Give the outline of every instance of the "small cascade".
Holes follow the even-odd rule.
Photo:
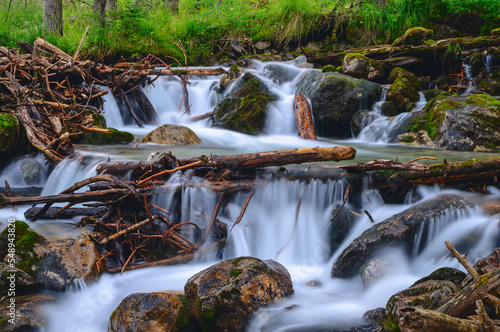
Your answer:
[[[488,53],[484,58],[484,64],[485,70],[487,74],[490,74],[490,70],[492,66],[493,58],[493,56],[492,55]]]
[[[39,187],[43,187],[46,182],[51,170],[51,165],[46,163],[46,160],[42,154],[37,154],[35,157],[31,156],[15,159],[0,172],[0,181],[1,185],[4,185],[6,180],[10,187],[15,188],[30,187],[28,186]],[[35,176],[32,183],[26,183],[25,179],[23,176],[22,168],[26,166],[26,162],[27,164],[33,163],[36,164],[29,167],[39,168],[38,175]]]
[[[394,117],[388,117],[381,115],[377,117],[368,125],[362,129],[357,138],[358,141],[382,143],[388,143],[390,139],[394,137],[394,131],[398,128],[415,112],[422,110],[426,106],[426,101],[423,92],[419,92],[419,100],[411,112],[407,112],[401,113]]]
[[[467,87],[465,91],[461,94],[465,96],[470,95],[473,88],[473,79],[472,74],[471,65],[469,65],[464,61],[463,60],[462,64],[467,82]]]

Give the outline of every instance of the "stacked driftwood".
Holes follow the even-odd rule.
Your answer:
[[[89,61],[78,60],[79,47],[75,54],[71,56],[41,38],[37,38],[33,46],[25,42],[19,42],[19,48],[10,50],[0,46],[0,111],[14,113],[26,132],[28,139],[34,147],[42,152],[49,160],[57,162],[73,154],[73,144],[80,140],[84,131],[110,132],[105,129],[92,126],[94,120],[92,115],[101,112],[103,107],[102,96],[108,93],[102,86],[109,87],[125,113],[129,112],[139,126],[156,123],[157,114],[140,87],[153,82],[152,76],[174,75],[179,77],[185,92],[182,103],[188,112],[189,104],[186,86],[190,75],[221,75],[225,71],[221,69],[192,69],[174,70],[152,55],[137,63],[121,63],[111,67]],[[162,65],[165,69],[157,69]]]
[[[490,266],[484,271],[479,272],[467,262],[466,258],[455,249],[452,244],[446,241],[446,245],[453,255],[464,267],[469,273],[468,277],[469,281],[465,287],[447,302],[436,310],[431,310],[414,307],[406,307],[397,313],[398,319],[398,325],[401,331],[411,332],[422,331],[434,332],[451,331],[468,331],[495,332],[500,331],[500,314],[500,268],[498,268],[498,261]]]

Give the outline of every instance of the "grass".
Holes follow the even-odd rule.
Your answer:
[[[374,0],[361,2],[346,0],[180,0],[178,12],[173,13],[159,0],[118,0],[118,11],[108,14],[105,29],[100,28],[96,23],[92,13],[91,2],[63,0],[64,35],[60,37],[45,34],[42,27],[42,0],[26,0],[22,1],[0,0],[0,44],[13,49],[20,40],[32,43],[36,37],[42,37],[71,54],[76,50],[86,27],[91,26],[82,51],[82,56],[94,59],[113,61],[133,60],[151,53],[163,58],[174,57],[184,62],[184,52],[189,63],[197,63],[208,57],[227,58],[229,51],[229,41],[234,38],[250,40],[254,43],[261,40],[272,41],[274,48],[292,44],[306,43],[313,34],[318,39],[337,29],[349,31],[357,45],[362,45],[389,42],[400,36],[408,28],[416,26],[427,26],[444,18],[465,13],[475,13],[487,19],[488,25],[484,30],[500,26],[500,3],[496,0],[388,0],[385,7],[379,8]]]

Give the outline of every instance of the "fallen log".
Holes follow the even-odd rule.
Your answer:
[[[479,325],[472,321],[458,318],[442,313],[438,311],[408,307],[409,308],[402,309],[398,322],[399,328],[402,332],[419,332],[423,331],[428,332],[483,332]],[[500,327],[496,327],[495,331],[500,331]]]
[[[307,99],[304,95],[297,93],[293,101],[294,112],[295,118],[295,122],[298,135],[301,139],[317,140],[311,113],[311,108]]]
[[[259,167],[278,166],[289,164],[300,164],[305,162],[336,161],[354,159],[356,152],[355,148],[350,147],[317,147],[313,148],[307,148],[256,153],[245,154],[229,156],[221,156],[215,155],[208,158],[203,156],[186,159],[178,159],[179,166],[182,166],[202,161],[201,165],[196,163],[196,167],[201,167],[207,164],[211,166],[222,167],[234,170],[241,169],[251,169]],[[111,174],[117,176],[122,176],[129,173],[134,177],[143,175],[140,173],[151,170],[154,174],[162,169],[162,160],[153,162],[135,162],[119,163],[113,162],[99,164],[97,167],[97,173]]]
[[[70,219],[77,216],[89,216],[97,218],[104,216],[104,210],[101,208],[70,208],[60,212],[61,208],[59,207],[52,207],[48,209],[45,213],[39,215],[38,214],[42,208],[40,207],[32,207],[25,211],[24,216],[28,221],[37,214],[40,219]]]
[[[500,45],[500,36],[484,36],[479,38],[471,37],[464,37],[440,40],[433,44],[427,45],[406,45],[402,46],[380,45],[377,47],[366,47],[351,49],[340,52],[332,52],[320,54],[305,54],[308,62],[324,66],[330,64],[337,65],[341,65],[344,56],[349,53],[360,53],[370,58],[377,60],[384,60],[393,58],[410,57],[414,57],[419,58],[419,61],[424,58],[433,60],[439,58],[453,45],[459,45],[462,51]]]
[[[141,69],[133,70],[135,64],[132,64],[129,68],[125,69],[121,67],[120,68],[106,67],[98,69],[100,72],[110,74],[114,72],[119,73],[123,72],[127,70],[132,70],[132,76],[171,76],[188,75],[211,76],[215,76],[222,75],[228,73],[222,68],[195,68],[173,69],[168,68],[164,69],[152,68],[154,69]]]

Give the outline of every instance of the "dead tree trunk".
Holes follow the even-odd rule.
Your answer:
[[[43,24],[44,30],[51,34],[56,34],[62,36],[63,34],[62,6],[62,0],[43,0]]]
[[[311,113],[311,109],[308,101],[306,97],[301,94],[297,94],[294,99],[293,103],[295,119],[296,127],[298,135],[300,138],[312,140],[317,140],[315,132],[314,125]]]

